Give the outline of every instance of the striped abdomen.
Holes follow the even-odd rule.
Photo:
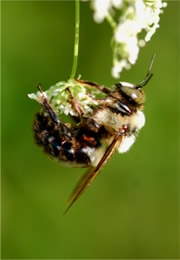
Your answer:
[[[100,146],[100,141],[99,143],[100,136],[100,132],[98,128],[97,133],[82,126],[82,127],[72,129],[72,138],[65,138],[60,132],[58,128],[52,121],[49,117],[42,114],[38,112],[36,120],[34,123],[34,127],[35,137],[37,144],[41,146],[46,153],[54,157],[63,162],[66,162],[74,166],[81,167],[87,167],[91,165],[93,156],[94,150]]]

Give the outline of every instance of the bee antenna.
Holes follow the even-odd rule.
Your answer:
[[[142,88],[143,87],[149,82],[153,75],[153,73],[151,73],[152,67],[153,64],[155,59],[156,53],[154,53],[151,59],[150,65],[149,66],[148,71],[145,77],[145,79],[138,84],[137,84],[135,88]]]

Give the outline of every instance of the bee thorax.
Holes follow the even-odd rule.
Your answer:
[[[143,112],[139,110],[131,116],[129,117],[129,121],[128,126],[129,124],[129,129],[127,133],[128,134],[123,135],[122,141],[118,149],[119,154],[120,153],[123,153],[128,151],[135,141],[136,137],[135,134],[137,134],[140,129],[144,126],[145,122],[145,117]]]
[[[143,112],[139,110],[131,116],[130,115],[129,120],[130,128],[132,129],[136,129],[137,131],[141,129],[145,124],[145,117]]]

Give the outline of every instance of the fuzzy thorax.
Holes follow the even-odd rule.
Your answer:
[[[136,137],[136,135],[141,128],[145,125],[145,117],[143,112],[141,111],[137,111],[130,119],[132,130],[129,135],[124,135],[122,139],[122,141],[118,149],[119,154],[120,153],[123,153],[128,151],[135,141]]]

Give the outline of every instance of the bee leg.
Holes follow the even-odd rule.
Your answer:
[[[77,101],[73,96],[69,88],[67,88],[68,93],[69,91],[70,99],[70,103],[71,103],[73,108],[78,115],[78,119],[82,119],[80,118],[83,117],[84,113],[85,114],[83,109]]]
[[[110,94],[112,91],[102,85],[99,85],[93,82],[88,81],[84,80],[81,80],[75,79],[78,83],[84,85],[82,86],[86,86],[90,88],[95,88],[101,91],[102,92],[107,93],[105,94]]]
[[[68,128],[65,124],[64,125],[54,111],[45,95],[41,88],[40,83],[37,87],[41,93],[41,95],[39,99],[39,102],[44,109],[49,115],[49,116],[54,123],[59,127],[60,131],[60,132],[62,135],[63,136],[67,138],[67,137],[70,138],[72,137],[72,134],[69,128],[69,126]]]

